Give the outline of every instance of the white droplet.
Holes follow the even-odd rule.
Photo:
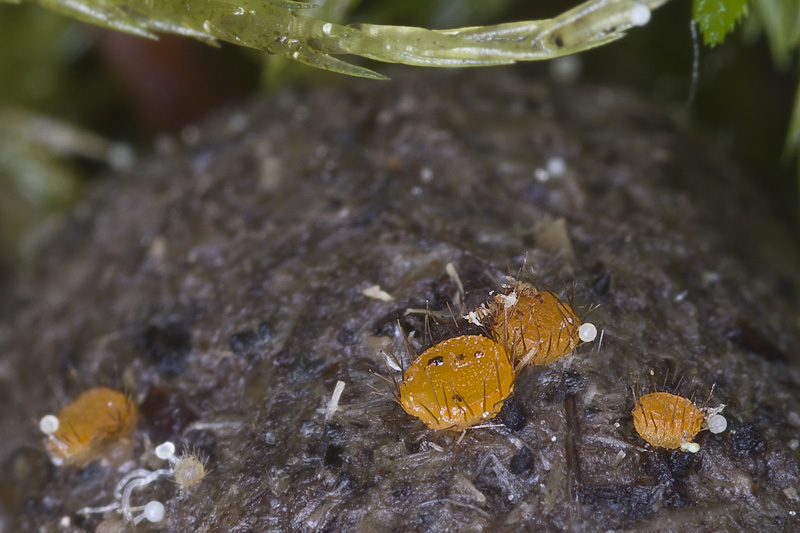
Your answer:
[[[651,17],[651,11],[647,6],[639,4],[633,7],[630,12],[630,21],[632,25],[638,26],[642,26],[648,23]]]
[[[554,177],[560,177],[565,173],[566,169],[566,164],[564,160],[560,157],[552,157],[548,159],[546,165],[546,169],[549,174]]]
[[[161,502],[153,500],[153,501],[148,502],[145,506],[143,514],[146,519],[151,522],[158,522],[162,521],[165,515],[165,507]]]
[[[187,125],[181,130],[180,135],[181,139],[185,145],[190,146],[196,145],[200,138],[200,131],[198,127],[194,125]]]
[[[155,453],[158,458],[164,460],[168,460],[174,457],[175,451],[175,447],[173,443],[168,440],[155,448]]]
[[[326,35],[330,35],[332,28],[332,24],[330,23],[325,23],[322,28],[323,33]]]
[[[690,442],[686,442],[681,445],[681,450],[684,451],[691,453],[696,453],[700,450],[700,446],[698,443]]]
[[[39,428],[41,432],[47,435],[51,435],[59,429],[60,423],[59,419],[55,415],[49,414],[41,418],[39,424]]]
[[[362,290],[362,294],[367,297],[386,302],[390,302],[394,300],[394,298],[392,295],[381,289],[380,285],[374,285]]]
[[[580,75],[582,68],[582,60],[579,55],[570,55],[557,58],[548,62],[550,69],[551,76],[558,82],[563,83],[571,83],[577,80]]]
[[[129,145],[122,143],[115,143],[109,150],[106,156],[108,164],[115,170],[124,170],[132,167],[136,159],[135,153]]]
[[[579,327],[578,332],[580,340],[584,342],[591,342],[595,340],[597,336],[597,329],[595,325],[588,322],[584,323]]]
[[[434,177],[434,174],[432,169],[428,167],[424,167],[420,169],[420,178],[423,183],[428,183],[432,181]]]
[[[724,415],[716,414],[708,418],[707,422],[708,426],[710,432],[715,434],[723,432],[727,429],[727,421]]]
[[[249,123],[249,119],[246,113],[238,112],[230,116],[228,120],[227,127],[233,132],[237,133],[243,131],[247,127]]]

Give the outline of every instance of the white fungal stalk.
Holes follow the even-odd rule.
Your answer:
[[[62,451],[67,445],[55,435],[60,427],[60,419],[55,415],[51,414],[47,414],[40,419],[39,424],[39,429],[47,438],[52,446]],[[52,454],[50,454],[51,461],[54,465],[59,466],[63,464],[63,459]]]
[[[87,507],[77,512],[81,514],[102,514],[110,511],[119,510],[123,515],[126,521],[131,522],[135,525],[145,520],[152,522],[161,522],[165,516],[165,506],[157,500],[152,500],[142,507],[131,506],[131,497],[134,490],[148,485],[163,477],[173,477],[178,484],[185,488],[189,488],[200,482],[205,475],[205,467],[195,454],[184,454],[180,457],[175,456],[175,446],[171,441],[166,441],[155,448],[155,454],[158,458],[169,462],[170,467],[153,471],[146,469],[136,469],[123,476],[116,485],[114,492],[115,501],[105,506],[99,507]],[[40,422],[40,426],[49,429],[53,426],[48,422]],[[139,510],[143,512],[135,516],[134,512]]]
[[[380,285],[373,285],[369,287],[362,290],[362,294],[367,297],[381,301],[385,302],[389,302],[394,301],[395,298],[392,295],[381,289]]]
[[[130,498],[133,490],[137,488],[145,486],[155,481],[162,476],[171,474],[171,469],[161,469],[152,472],[148,475],[146,477],[136,478],[127,483],[127,484],[122,492],[122,511],[124,516],[127,521],[133,521],[132,512],[130,505]],[[134,523],[138,523],[139,520]]]
[[[345,387],[345,381],[337,381],[333,393],[329,402],[326,409],[325,418],[326,422],[331,420],[338,408],[339,401]]]

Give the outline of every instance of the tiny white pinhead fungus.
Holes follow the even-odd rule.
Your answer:
[[[173,443],[168,440],[155,448],[155,453],[158,458],[164,460],[172,460],[175,456],[175,447]]]
[[[160,501],[152,500],[145,505],[143,512],[134,519],[134,524],[138,524],[145,519],[153,523],[162,521],[165,515],[165,507]]]

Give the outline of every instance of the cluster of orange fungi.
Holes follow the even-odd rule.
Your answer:
[[[477,312],[486,328],[487,335],[463,335],[447,339],[429,348],[419,355],[403,373],[403,379],[392,392],[397,400],[406,412],[419,418],[430,428],[440,430],[463,430],[494,417],[514,390],[514,381],[519,369],[527,365],[548,365],[566,356],[582,343],[594,340],[597,331],[592,324],[582,324],[569,304],[561,300],[552,292],[539,290],[529,284],[515,281],[494,297],[488,305]]]
[[[393,395],[406,412],[417,417],[429,427],[436,430],[463,430],[493,418],[499,413],[506,399],[513,393],[516,375],[526,366],[546,366],[562,359],[583,343],[594,341],[598,332],[592,323],[582,323],[569,303],[562,300],[553,292],[538,289],[530,284],[513,280],[501,293],[494,294],[490,302],[468,316],[485,327],[486,335],[463,335],[443,340],[424,351],[403,372],[402,381],[394,383]],[[700,446],[692,441],[704,425],[713,433],[723,432],[727,424],[717,409],[702,410],[689,399],[666,392],[656,392],[646,395],[635,395],[635,406],[632,412],[635,427],[640,436],[652,446],[696,452]]]

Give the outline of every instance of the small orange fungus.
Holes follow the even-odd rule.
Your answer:
[[[516,361],[523,365],[529,362],[535,365],[548,365],[569,354],[581,341],[581,322],[569,304],[562,301],[552,292],[538,290],[531,285],[523,282],[514,282],[505,294],[497,294],[489,305],[493,338],[504,346]],[[587,340],[593,340],[595,335],[591,335]]]
[[[85,391],[60,411],[56,424],[51,414],[42,419],[48,419],[49,424],[39,424],[48,435],[46,447],[54,463],[81,465],[87,464],[101,454],[107,445],[118,439],[128,436],[134,428],[138,417],[137,408],[131,399],[124,394],[109,388],[101,387]]]
[[[674,394],[663,392],[656,392],[639,397],[632,413],[635,427],[640,436],[651,445],[671,449],[681,449],[694,452],[699,451],[699,446],[691,442],[700,430],[704,417],[703,412],[688,399]]]
[[[428,349],[415,360],[404,373],[404,380],[398,387],[399,402],[406,412],[419,418],[430,428],[438,430],[462,430],[495,416],[513,390],[514,372],[513,364],[503,347],[491,339],[477,335],[464,335],[443,341]]]

